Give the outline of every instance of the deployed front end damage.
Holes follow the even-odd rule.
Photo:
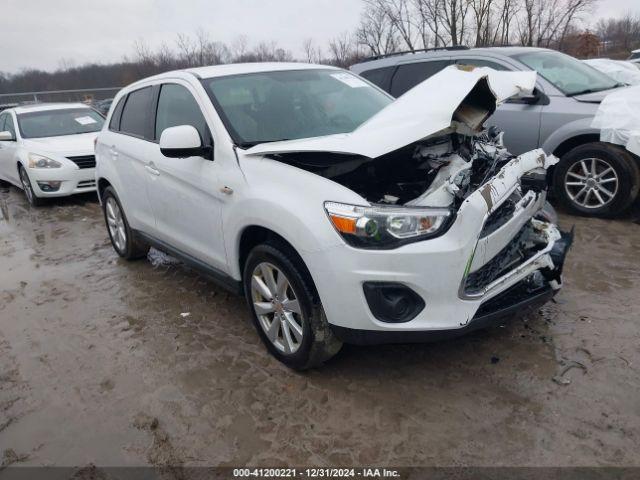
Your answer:
[[[502,144],[502,133],[483,125],[499,103],[512,96],[531,92],[535,84],[535,72],[498,72],[484,68],[468,71],[451,66],[406,93],[352,133],[259,145],[246,151],[247,155],[259,155],[304,169],[343,185],[363,197],[362,207],[330,202],[324,205],[335,227],[353,248],[346,251],[336,248],[331,258],[335,265],[310,261],[310,268],[324,270],[351,264],[353,271],[325,285],[321,280],[318,286],[321,295],[363,286],[371,315],[353,329],[353,320],[342,325],[341,317],[358,314],[357,305],[325,305],[327,317],[339,336],[352,343],[419,342],[482,327],[514,312],[546,303],[561,286],[562,265],[573,235],[560,232],[544,209],[546,202],[546,170],[559,160],[539,149],[513,157]],[[414,312],[403,317],[380,315],[367,290],[383,284],[400,284],[421,300]],[[406,223],[422,235],[407,236],[399,217]],[[378,251],[373,257],[362,252],[366,249]],[[340,229],[352,220],[352,230]],[[384,301],[382,293],[376,301]]]

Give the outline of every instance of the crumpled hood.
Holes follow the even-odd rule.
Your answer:
[[[411,89],[379,112],[351,133],[333,135],[304,139],[259,144],[245,151],[245,155],[258,155],[303,152],[327,152],[358,155],[375,158],[391,152],[449,128],[477,131],[500,103],[519,93],[530,94],[535,86],[536,72],[500,72],[486,67],[469,70],[458,66],[450,66]]]
[[[619,89],[606,96],[599,106],[591,126],[600,130],[600,141],[621,145],[631,152],[640,156],[640,85],[627,88]]]
[[[22,140],[25,146],[28,150],[43,151],[65,155],[69,155],[74,153],[85,154],[94,150],[94,139],[98,136],[98,132],[80,134],[27,139]]]

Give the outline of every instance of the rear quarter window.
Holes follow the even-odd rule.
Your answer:
[[[390,82],[393,71],[395,68],[395,66],[391,66],[382,68],[374,69],[362,72],[360,75],[361,76],[382,89],[388,92],[390,91]]]
[[[130,92],[128,96],[122,112],[119,129],[120,132],[151,140],[150,129],[152,114],[152,87],[146,87]]]
[[[431,61],[419,62],[400,65],[393,76],[390,93],[397,98],[418,84],[434,75],[452,63],[450,60],[435,60]]]
[[[114,110],[110,120],[109,126],[109,130],[115,131],[119,131],[120,125],[120,120],[125,101],[127,97],[125,94],[118,102]]]

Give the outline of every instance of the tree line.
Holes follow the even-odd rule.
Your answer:
[[[403,51],[464,45],[474,47],[505,45],[537,46],[558,49],[579,56],[626,56],[632,48],[640,48],[640,17],[627,15],[622,18],[603,19],[586,29],[587,19],[597,0],[364,0],[364,9],[359,23],[353,32],[345,32],[320,45],[310,37],[301,44],[302,56],[297,58],[291,51],[280,47],[275,41],[251,45],[247,37],[242,36],[228,43],[216,40],[205,30],[199,29],[192,35],[178,34],[172,43],[165,43],[153,48],[143,41],[135,42],[132,53],[115,63],[74,65],[73,61],[63,60],[57,70],[48,72],[37,69],[27,69],[14,74],[0,73],[0,93],[111,87],[120,87],[144,77],[175,69],[228,63],[274,61],[299,61],[347,67],[367,57]]]

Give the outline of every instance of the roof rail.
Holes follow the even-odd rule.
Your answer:
[[[362,60],[361,63],[390,57],[417,53],[437,51],[448,51],[463,50],[467,50],[470,48],[467,46],[458,45],[460,46],[435,47],[433,48],[418,49],[396,52],[368,57]]]

